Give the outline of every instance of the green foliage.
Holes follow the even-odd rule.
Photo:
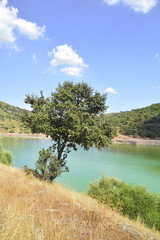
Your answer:
[[[20,117],[23,111],[24,110],[17,107],[15,107],[0,101],[0,132],[2,133],[6,133],[11,132],[9,133],[19,132],[24,133],[26,131],[24,127],[24,124],[20,121]],[[30,133],[29,129],[27,129],[28,133]]]
[[[15,131],[12,127],[12,130],[11,128],[9,132],[11,133],[15,133]]]
[[[11,152],[8,151],[3,149],[2,145],[0,145],[0,163],[7,165],[11,165],[12,167],[13,163],[13,157],[11,153]]]
[[[40,173],[40,174],[44,180],[48,180],[52,182],[53,180],[63,172],[67,172],[68,170],[68,168],[66,166],[66,162],[64,157],[59,160],[57,158],[53,153],[54,153],[55,149],[52,148],[54,147],[50,147],[50,148],[46,150],[43,148],[39,153],[39,157],[37,162],[36,163],[36,168]]]
[[[135,137],[139,136],[142,137],[146,137],[154,139],[156,138],[160,138],[160,103],[156,104],[154,104],[148,107],[119,113],[110,114],[106,114],[104,118],[104,119],[108,119],[108,122],[113,125],[111,126],[119,127],[120,134],[121,133],[127,135],[131,135]]]
[[[112,208],[116,208],[124,215],[130,218],[136,220],[140,216],[140,220],[148,226],[151,227],[155,226],[156,229],[160,230],[160,198],[158,195],[149,193],[144,186],[135,186],[131,184],[128,184],[117,179],[108,177],[103,177],[98,181],[96,181],[90,184],[88,194],[92,197],[96,199],[100,202],[107,204],[109,203]]]
[[[46,178],[52,181],[57,176],[64,171],[68,171],[66,164],[66,159],[68,154],[72,149],[77,151],[77,145],[79,145],[86,150],[93,146],[99,149],[108,146],[112,137],[112,130],[108,123],[101,120],[98,116],[106,110],[105,100],[106,102],[106,95],[96,92],[89,86],[85,83],[75,83],[67,81],[62,84],[59,84],[55,92],[52,92],[50,97],[45,98],[42,91],[40,97],[32,95],[26,95],[25,102],[31,105],[32,110],[31,112],[25,111],[22,116],[22,120],[26,126],[30,128],[33,133],[43,133],[50,137],[54,142],[53,146],[47,150],[42,150],[39,154],[39,159],[36,165],[37,170]]]

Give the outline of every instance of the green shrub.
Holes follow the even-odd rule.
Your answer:
[[[11,133],[15,133],[15,130],[14,129],[10,129],[9,133],[10,132]]]
[[[88,194],[92,197],[96,199],[100,202],[107,204],[109,203],[112,208],[117,208],[123,215],[135,220],[140,216],[140,220],[148,226],[151,227],[155,226],[156,229],[160,230],[160,198],[158,195],[149,193],[144,186],[136,186],[122,182],[118,179],[107,177],[103,177],[98,181],[96,181],[90,184],[88,191]]]
[[[0,145],[0,163],[7,165],[8,165],[12,166],[13,164],[13,158],[12,153],[8,151],[3,149],[2,145]]]

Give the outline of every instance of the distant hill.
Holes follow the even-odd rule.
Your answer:
[[[18,107],[15,107],[4,102],[0,101],[0,133],[30,133],[30,130],[24,127],[23,123],[20,121],[20,117],[23,111],[24,110]]]
[[[108,120],[108,122],[112,125],[115,130],[114,133],[119,133],[130,136],[137,137],[138,137],[156,139],[156,138],[160,139],[160,103],[157,103],[147,107],[118,113],[112,113],[106,114],[103,116],[104,120]],[[23,109],[8,104],[1,101],[0,102],[0,133],[30,133],[30,129],[27,129],[22,122],[21,123],[20,117],[23,111]]]
[[[145,137],[149,138],[156,139],[160,138],[160,103],[157,103],[147,107],[123,112],[110,114],[106,114],[103,119],[107,119],[112,126],[117,127],[117,133],[119,133],[135,137],[140,137],[145,138]]]

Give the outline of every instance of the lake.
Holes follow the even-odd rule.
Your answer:
[[[71,189],[82,192],[87,190],[89,183],[95,179],[99,179],[102,175],[118,177],[121,180],[138,185],[143,185],[147,187],[148,191],[160,194],[160,146],[125,145],[119,144],[113,144],[113,145],[101,151],[96,150],[95,148],[91,148],[88,152],[79,147],[77,151],[72,151],[68,156],[67,161],[67,165],[69,168],[69,173],[64,173],[55,180]],[[4,148],[10,150],[14,156],[14,166],[17,167],[23,168],[23,166],[27,164],[29,168],[34,168],[36,159],[38,158],[38,153],[42,148],[42,147],[46,148],[52,144],[50,139],[39,139],[16,137],[1,137],[0,140]]]

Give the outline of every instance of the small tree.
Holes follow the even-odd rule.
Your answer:
[[[51,92],[51,97],[45,98],[42,91],[40,93],[40,97],[33,95],[26,95],[25,103],[31,104],[32,112],[24,111],[22,117],[22,121],[31,129],[32,133],[43,133],[52,138],[54,144],[47,150],[43,149],[39,153],[39,158],[36,164],[36,174],[40,174],[45,179],[51,181],[63,172],[69,170],[66,166],[66,159],[68,154],[72,149],[77,151],[77,145],[79,145],[86,150],[93,146],[99,149],[108,146],[112,137],[112,131],[110,126],[99,117],[107,108],[105,104],[106,98],[106,94],[101,94],[95,91],[85,83],[78,83],[74,84],[73,82],[66,81],[62,84],[59,84],[55,92]]]
[[[0,163],[7,165],[8,165],[12,166],[13,164],[13,157],[11,152],[3,149],[2,145],[0,143]]]

